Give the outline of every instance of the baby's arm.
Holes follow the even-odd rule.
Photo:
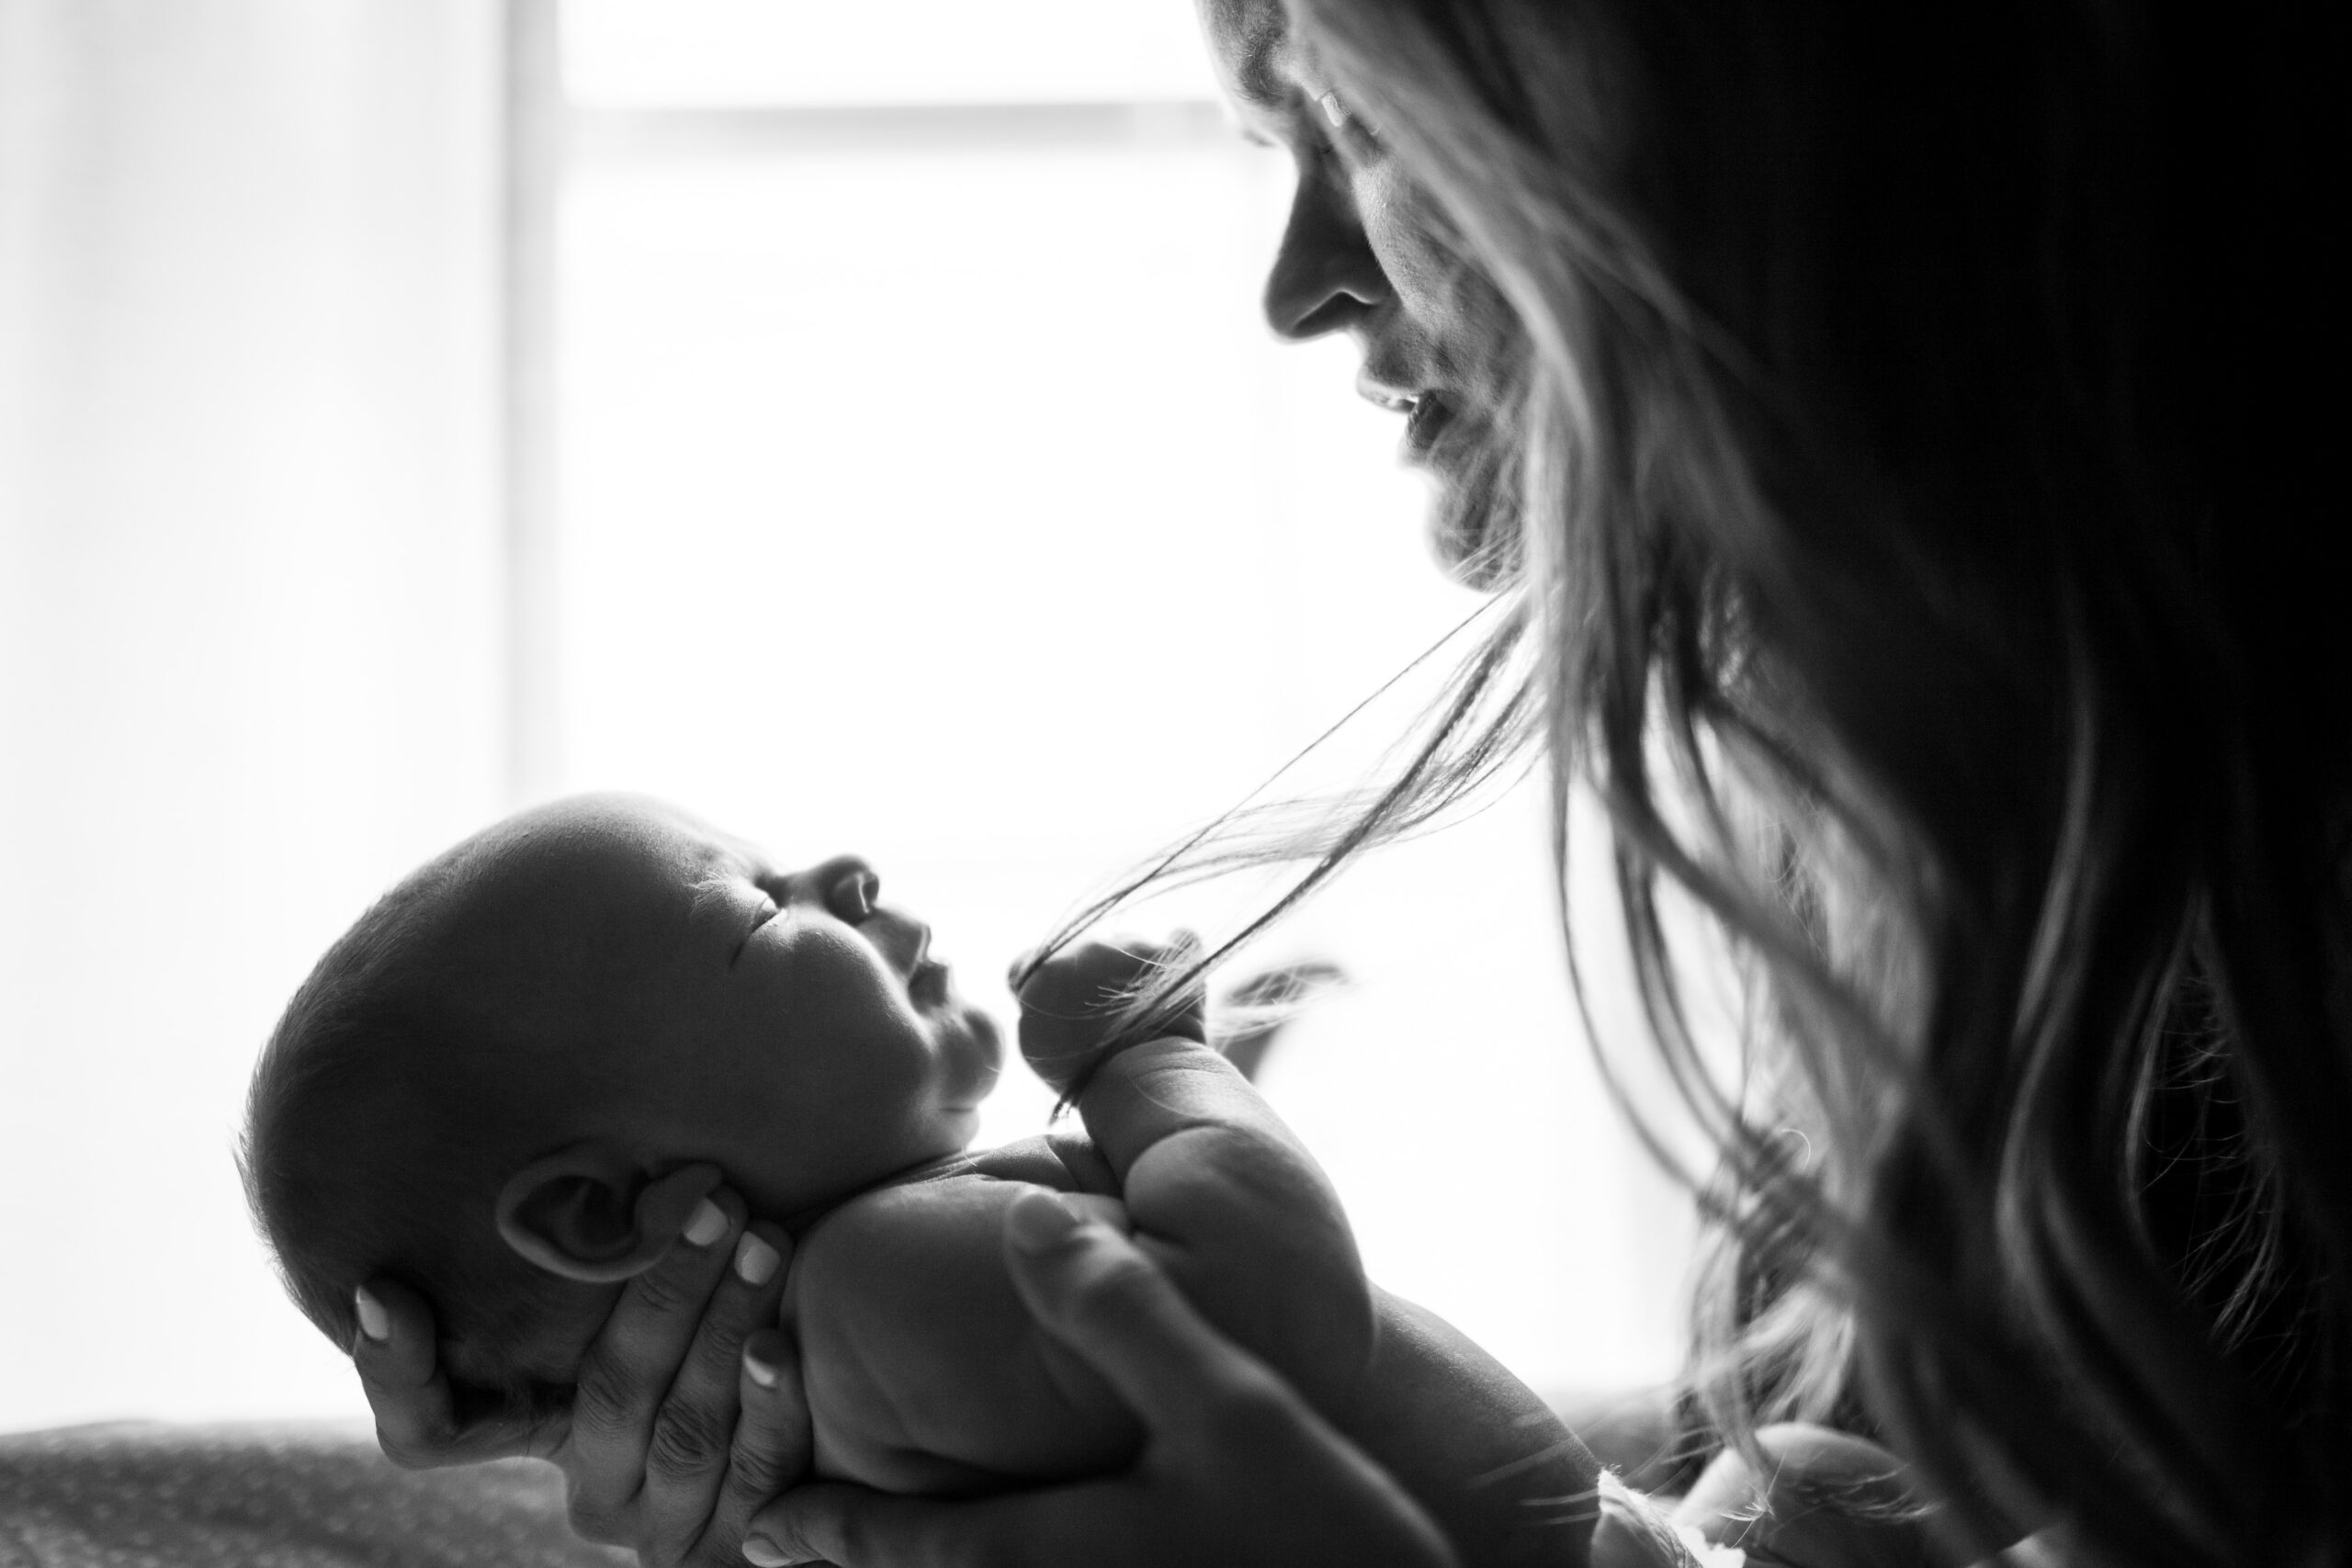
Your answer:
[[[783,1311],[798,1340],[819,1473],[897,1492],[949,1495],[1096,1472],[1116,1466],[1133,1453],[1140,1433],[1132,1416],[1091,1370],[1036,1326],[1004,1270],[1001,1238],[1006,1209],[1038,1186],[1065,1190],[1070,1180],[1047,1154],[1040,1160],[1012,1159],[1012,1178],[970,1172],[872,1190],[834,1210],[800,1240]]]
[[[1304,1395],[1430,1507],[1467,1563],[1582,1563],[1593,1516],[1597,1468],[1581,1444],[1523,1384],[1444,1321],[1368,1284],[1338,1196],[1303,1146],[1240,1075],[1199,1039],[1180,1033],[1124,1047],[1089,1044],[1106,1034],[1099,1006],[1152,958],[1091,943],[1054,961],[1023,987],[1022,1046],[1038,1070],[1060,1087],[1083,1077],[1076,1105],[1121,1190],[1138,1240],[1209,1319],[1288,1377]],[[1200,1035],[1196,1013],[1177,1024]]]

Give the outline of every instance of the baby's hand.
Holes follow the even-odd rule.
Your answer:
[[[1188,963],[1199,943],[1187,933],[1168,943],[1085,942],[1069,946],[1036,966],[1018,987],[1019,1038],[1024,1058],[1050,1085],[1065,1092],[1084,1080],[1105,1056],[1147,1039],[1174,1036],[1206,1043],[1205,987],[1196,982],[1138,1024],[1126,1019],[1127,1003],[1164,973]]]

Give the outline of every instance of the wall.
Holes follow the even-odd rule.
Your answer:
[[[497,6],[460,0],[0,0],[0,1231],[8,1253],[0,1303],[0,1428],[117,1415],[305,1414],[362,1409],[345,1363],[287,1309],[245,1221],[230,1159],[245,1064],[315,953],[399,871],[500,807],[495,318]]]

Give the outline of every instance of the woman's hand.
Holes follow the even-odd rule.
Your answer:
[[[525,1453],[551,1461],[565,1472],[571,1525],[585,1539],[631,1547],[652,1567],[740,1563],[739,1546],[753,1510],[806,1473],[809,1438],[796,1359],[775,1328],[791,1245],[778,1227],[745,1224],[741,1200],[715,1189],[658,1264],[628,1282],[581,1366],[571,1409],[532,1418],[502,1414],[452,1382],[435,1359],[433,1314],[421,1297],[388,1280],[362,1287],[361,1332],[353,1350],[386,1456],[405,1468],[434,1468]]]
[[[1057,1200],[1039,1194],[1012,1208],[1006,1231],[1007,1265],[1037,1321],[1100,1371],[1145,1423],[1145,1449],[1130,1470],[1106,1478],[967,1502],[899,1497],[840,1484],[809,1485],[776,1500],[754,1517],[743,1554],[758,1564],[827,1561],[845,1568],[976,1568],[1007,1563],[1069,1568],[1330,1563],[1354,1568],[1440,1568],[1455,1561],[1437,1529],[1399,1485],[1324,1422],[1274,1373],[1212,1329],[1142,1253],[1107,1226],[1081,1221]]]

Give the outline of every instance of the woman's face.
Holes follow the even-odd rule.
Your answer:
[[[1373,128],[1317,78],[1312,60],[1289,34],[1279,0],[1200,0],[1204,26],[1216,71],[1248,138],[1289,151],[1299,172],[1292,208],[1265,284],[1264,309],[1276,333],[1298,342],[1339,331],[1353,336],[1363,352],[1359,393],[1401,417],[1405,458],[1430,472],[1440,488],[1430,524],[1438,553],[1450,572],[1481,583],[1498,576],[1499,555],[1482,555],[1481,545],[1496,546],[1495,438],[1502,398],[1503,311],[1498,301],[1440,240],[1424,198]]]

